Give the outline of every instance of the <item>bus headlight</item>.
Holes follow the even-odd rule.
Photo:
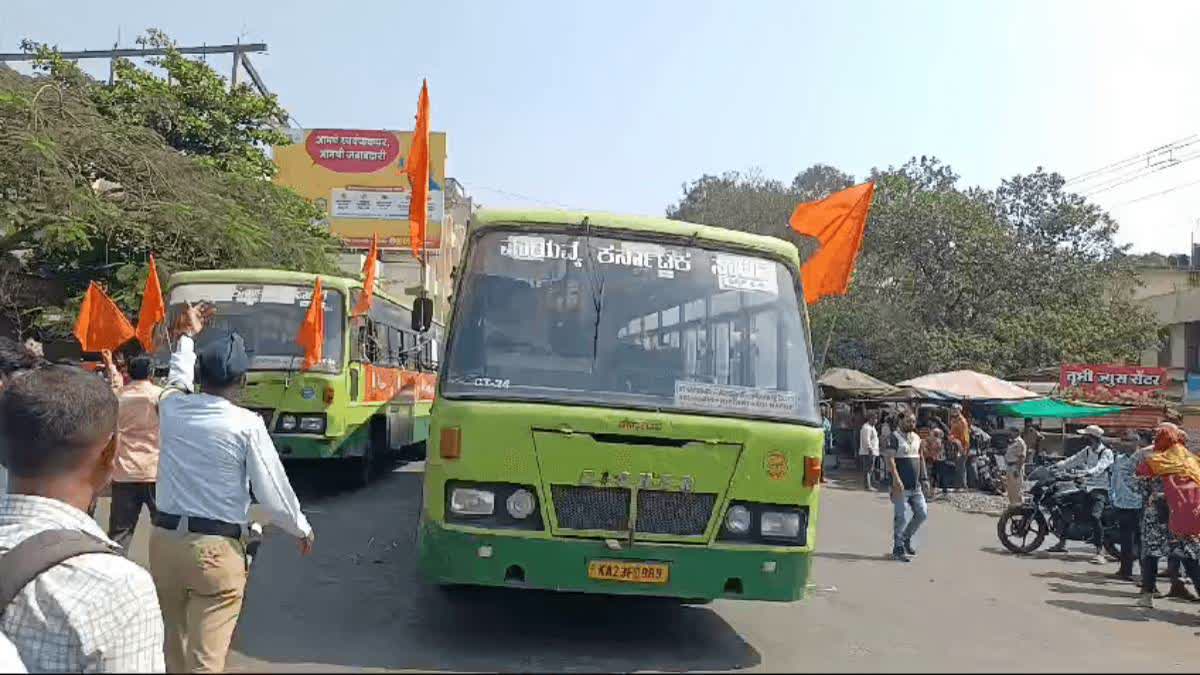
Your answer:
[[[760,518],[760,534],[764,537],[795,538],[799,535],[800,527],[800,513],[794,512],[763,511]]]
[[[302,415],[299,419],[299,430],[308,433],[324,433],[326,426],[326,419],[325,415]]]
[[[751,522],[751,516],[750,512],[746,507],[739,505],[734,505],[728,509],[725,521],[725,526],[728,531],[735,534],[744,534],[749,530]]]
[[[527,490],[523,489],[519,489],[510,494],[506,501],[506,508],[509,514],[514,518],[520,520],[527,518],[533,511],[536,505],[536,502],[533,494]]]
[[[280,431],[289,432],[295,430],[297,426],[297,418],[293,415],[281,415],[278,424]]]
[[[460,487],[452,490],[449,504],[451,512],[460,515],[470,515],[477,516],[490,515],[494,513],[495,494],[490,491],[478,489]]]

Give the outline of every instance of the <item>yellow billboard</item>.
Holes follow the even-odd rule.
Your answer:
[[[324,224],[350,248],[367,248],[373,234],[378,232],[381,248],[410,249],[409,186],[403,167],[412,142],[412,132],[387,130],[291,129],[292,145],[273,147],[273,158],[278,170],[274,181],[292,189],[325,212]],[[444,132],[430,132],[430,160],[429,213],[425,247],[432,252],[441,247],[445,207],[444,202],[446,137]]]

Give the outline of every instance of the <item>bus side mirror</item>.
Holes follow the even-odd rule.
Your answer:
[[[414,300],[411,314],[412,318],[411,325],[412,330],[419,333],[424,333],[428,331],[432,324],[433,302],[431,298],[427,297],[419,297]]]

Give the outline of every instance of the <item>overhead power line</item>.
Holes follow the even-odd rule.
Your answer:
[[[1093,196],[1122,186],[1163,170],[1169,169],[1194,160],[1200,158],[1200,152],[1194,152],[1180,157],[1173,157],[1168,160],[1164,160],[1151,165],[1133,170],[1112,178],[1104,182],[1082,190],[1083,196]]]
[[[1130,200],[1121,203],[1116,206],[1123,206],[1143,201],[1164,195],[1186,188],[1200,185],[1200,180],[1196,180],[1185,183],[1157,192],[1149,194]]]
[[[1175,152],[1196,144],[1200,142],[1200,134],[1194,134],[1146,151],[1070,178],[1065,182],[1068,186],[1088,182],[1099,179],[1103,180],[1109,178],[1108,174],[1136,167],[1143,167],[1154,164],[1164,156],[1168,158]]]

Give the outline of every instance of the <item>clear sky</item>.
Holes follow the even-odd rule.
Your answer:
[[[785,181],[815,161],[833,164],[856,175],[927,153],[951,163],[967,183],[992,187],[1003,177],[1044,166],[1070,177],[1200,131],[1199,3],[1011,0],[873,1],[546,1],[326,2],[4,0],[0,5],[0,51],[16,51],[23,36],[73,49],[110,47],[120,33],[124,47],[145,27],[160,27],[182,44],[266,41],[271,50],[252,61],[298,122],[309,127],[411,128],[421,77],[429,78],[434,128],[449,134],[449,171],[485,206],[548,205],[659,215],[680,196],[681,184],[707,173],[756,168]],[[1139,250],[1184,251],[1200,210],[1200,158],[1095,196],[1122,223],[1121,238]],[[229,70],[229,56],[210,57],[219,71]],[[98,61],[89,70],[103,75],[107,65]]]

